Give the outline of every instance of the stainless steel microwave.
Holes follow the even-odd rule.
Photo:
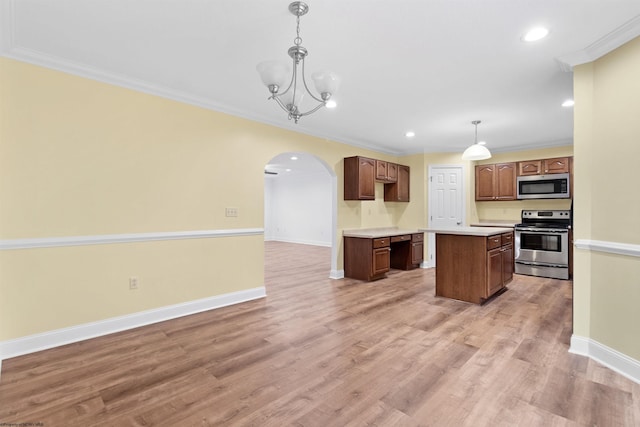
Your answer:
[[[561,174],[535,175],[521,176],[517,176],[517,199],[553,199],[570,198],[570,173],[563,173]]]

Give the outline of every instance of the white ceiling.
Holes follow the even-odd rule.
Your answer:
[[[640,34],[640,0],[309,0],[310,12],[301,18],[302,45],[308,49],[307,72],[330,69],[343,77],[340,90],[335,97],[339,108],[319,111],[295,124],[268,97],[254,66],[265,59],[289,60],[287,53],[295,35],[295,17],[288,12],[289,0],[0,0],[0,51],[2,55],[298,131],[395,155],[423,152],[462,152],[474,139],[472,120],[481,120],[477,135],[495,152],[572,144],[572,109],[560,107],[563,101],[572,97],[572,66],[593,60]],[[527,29],[538,24],[550,27],[550,36],[536,43],[524,43],[520,38]],[[403,134],[410,129],[417,133],[410,141]]]

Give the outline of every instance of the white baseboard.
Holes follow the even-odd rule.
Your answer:
[[[265,237],[265,241],[272,241],[288,243],[299,244],[326,247],[330,247],[332,246],[331,242],[311,240],[305,239],[291,239],[283,238],[275,236]]]
[[[609,347],[589,338],[572,335],[569,352],[580,355],[586,356],[601,364],[626,377],[639,384],[640,384],[640,361],[634,359]]]
[[[345,277],[344,274],[344,270],[331,270],[329,278],[332,279],[342,279]]]
[[[80,341],[180,317],[205,311],[265,297],[266,293],[265,286],[249,289],[187,302],[103,320],[18,338],[0,342],[0,368],[2,360]]]

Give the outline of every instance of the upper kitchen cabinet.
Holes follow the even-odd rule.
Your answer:
[[[398,166],[394,163],[378,160],[376,160],[376,173],[375,180],[387,183],[392,183],[397,182]]]
[[[516,200],[516,163],[504,163],[480,165],[475,166],[475,201]]]
[[[401,165],[397,165],[397,181],[394,183],[389,183],[384,185],[384,201],[403,202],[410,202],[410,170],[409,166]]]
[[[375,200],[375,188],[376,160],[358,156],[344,158],[344,200]]]
[[[555,158],[523,161],[518,163],[518,176],[533,175],[553,174],[560,173],[570,173],[570,165],[571,157],[561,157],[559,158]]]
[[[384,201],[409,202],[410,186],[410,168],[407,166],[379,160],[358,156],[344,158],[344,200],[375,200],[375,182],[378,181],[384,182]]]

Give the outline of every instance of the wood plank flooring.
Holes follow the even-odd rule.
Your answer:
[[[371,283],[328,279],[330,248],[272,242],[266,244],[266,298],[3,361],[0,389],[0,423],[42,423],[46,426],[323,426],[640,426],[640,386],[584,357],[567,353],[571,330],[571,282],[516,275],[507,292],[481,306],[434,297],[434,270],[392,271],[388,278]]]

